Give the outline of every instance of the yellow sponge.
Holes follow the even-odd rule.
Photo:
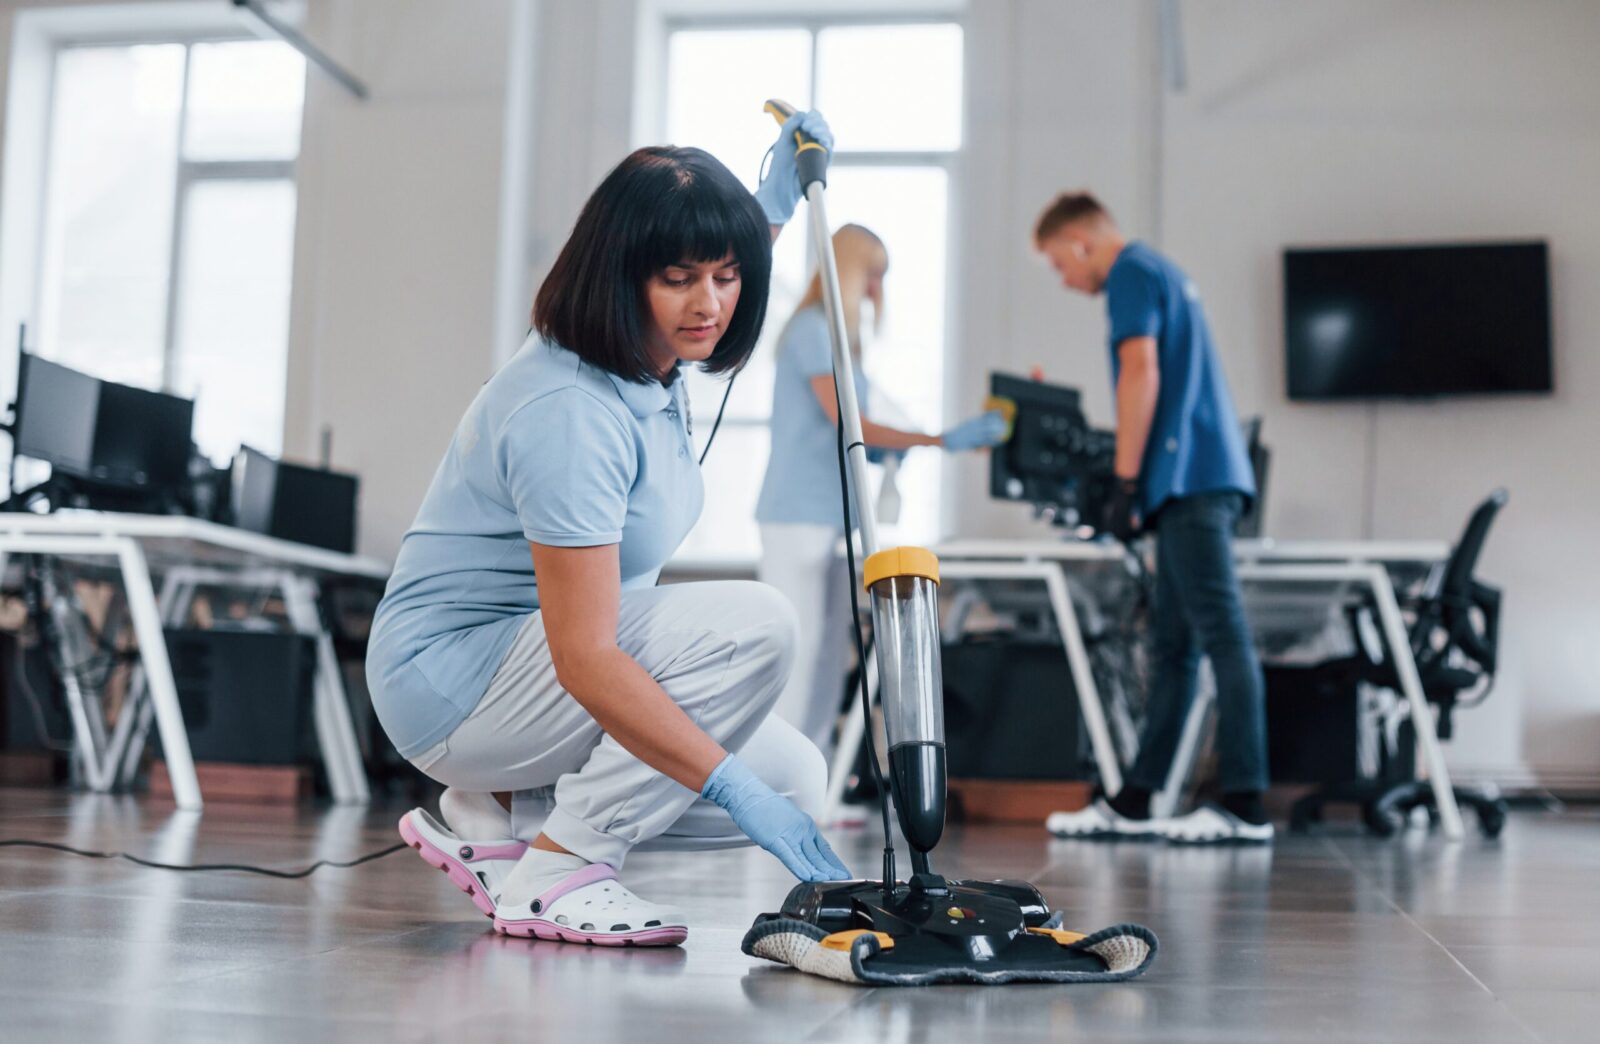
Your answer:
[[[1000,411],[1004,418],[1006,423],[1005,441],[1009,441],[1014,432],[1014,425],[1017,412],[1017,405],[1015,401],[1009,398],[991,395],[985,399],[984,406],[985,411],[994,410]]]

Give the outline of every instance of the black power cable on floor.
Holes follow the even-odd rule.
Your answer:
[[[97,859],[122,859],[140,866],[154,869],[183,872],[231,871],[254,874],[282,879],[304,879],[322,867],[352,868],[407,849],[407,845],[402,842],[348,861],[319,860],[299,870],[280,870],[243,864],[228,863],[184,865],[163,863],[144,859],[125,852],[105,852],[81,849],[59,843],[25,839],[0,839],[0,847],[31,847]]]

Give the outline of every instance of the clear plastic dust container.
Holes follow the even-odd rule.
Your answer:
[[[871,598],[876,652],[892,776],[891,787],[902,831],[912,848],[924,853],[935,847],[943,831],[946,788],[946,754],[944,732],[940,634],[937,599],[939,576],[937,557],[924,548],[899,546],[874,553],[864,564],[864,581]]]

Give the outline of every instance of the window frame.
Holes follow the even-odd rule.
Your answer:
[[[807,14],[788,12],[738,12],[673,14],[662,18],[656,58],[657,95],[663,102],[655,117],[654,137],[665,139],[667,115],[665,104],[670,83],[670,51],[672,38],[677,32],[729,30],[804,30],[810,34],[810,83],[813,100],[817,92],[819,65],[818,37],[824,29],[958,25],[963,35],[963,95],[966,90],[965,71],[969,29],[964,11],[929,5],[924,11],[871,11]],[[955,294],[950,290],[961,282],[961,259],[954,247],[959,235],[958,206],[962,196],[964,166],[968,142],[967,107],[963,96],[961,145],[951,150],[834,150],[829,167],[872,167],[937,168],[945,171],[947,190],[946,259],[943,328],[945,332],[938,349],[943,375],[953,373],[952,333],[956,328]],[[951,510],[947,493],[949,465],[941,461],[936,532],[942,534],[949,530]],[[770,428],[770,410],[762,416],[728,414],[721,421],[723,428]],[[948,419],[951,395],[945,379],[938,406],[941,423]],[[805,266],[808,273],[819,263],[809,233],[805,242]]]
[[[147,33],[112,32],[79,34],[52,39],[48,57],[48,96],[45,107],[45,139],[39,160],[40,172],[39,214],[48,213],[51,174],[50,159],[56,130],[58,71],[61,54],[74,50],[180,44],[184,49],[176,145],[173,205],[167,252],[167,283],[161,365],[161,391],[174,392],[177,369],[177,340],[186,209],[191,188],[207,181],[288,181],[294,188],[298,202],[299,187],[296,175],[299,147],[293,160],[192,160],[185,157],[190,110],[189,90],[195,45],[255,41],[261,39],[245,31],[198,30],[191,32],[154,31]],[[35,279],[27,312],[42,326],[44,281]],[[41,222],[33,253],[36,270],[42,270],[46,248],[45,225]]]

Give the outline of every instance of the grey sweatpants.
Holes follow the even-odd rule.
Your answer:
[[[417,767],[444,784],[469,792],[514,792],[513,823],[518,836],[531,841],[540,818],[545,836],[585,859],[620,867],[632,847],[703,849],[749,844],[724,811],[635,758],[610,736],[557,681],[540,612],[527,619],[477,707],[447,738],[414,759]],[[789,676],[796,631],[794,612],[782,594],[760,583],[738,581],[668,585],[621,594],[617,644],[647,671],[700,728],[743,760],[767,783],[812,815],[819,814],[826,784],[826,765],[818,749],[788,724],[768,714]]]

